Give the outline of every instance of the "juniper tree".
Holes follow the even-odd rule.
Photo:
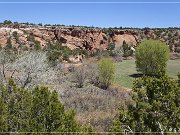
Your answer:
[[[127,109],[123,109],[121,110],[118,118],[112,127],[110,131],[113,132],[121,130],[125,130],[134,134],[138,133],[140,134],[144,134],[144,132],[149,132],[153,135],[153,132],[159,132],[159,134],[168,134],[168,132],[177,133],[179,129],[180,125],[179,120],[180,122],[179,112],[180,114],[180,104],[179,100],[180,96],[180,88],[178,84],[178,81],[171,78],[166,75],[164,75],[159,78],[151,77],[147,77],[141,78],[135,81],[134,83],[133,92],[133,96],[132,98],[135,104],[129,105]],[[117,125],[118,122],[118,127]]]
[[[80,132],[84,131],[88,133],[86,134],[91,134],[92,130],[91,128],[85,126],[81,126],[78,122],[75,121],[75,115],[74,111],[65,111],[64,107],[58,98],[58,93],[49,91],[47,87],[43,87],[43,86],[40,87],[38,86],[31,90],[27,90],[21,87],[18,87],[11,79],[7,85],[2,85],[0,88],[0,129],[1,133],[14,132],[27,132],[30,134],[34,134],[34,132],[40,133],[41,132],[47,132],[47,134],[53,132],[57,132],[61,133],[64,132],[64,134],[70,132]]]

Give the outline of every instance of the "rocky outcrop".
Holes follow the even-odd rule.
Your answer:
[[[17,29],[13,28],[1,27],[0,30],[0,44],[3,48],[7,43],[7,40],[10,39],[12,43],[13,46],[15,47],[14,43],[17,43],[13,40],[18,38],[19,42],[19,44],[24,45],[31,47],[33,41],[39,41],[42,47],[44,47],[48,44],[46,43],[58,41],[66,45],[72,49],[79,48],[83,49],[90,50],[90,51],[96,48],[100,49],[101,48],[105,49],[108,45],[108,39],[105,33],[102,32],[102,30],[86,30],[67,28],[61,28],[49,29],[43,28],[45,29],[35,28],[19,28]],[[14,37],[14,36],[13,32],[16,31],[17,33],[17,37]]]
[[[131,46],[135,46],[139,43],[138,42],[137,36],[130,33],[124,33],[122,34],[115,34],[111,37],[112,41],[115,45],[117,47],[121,47],[124,41],[129,45]]]
[[[136,46],[139,43],[146,39],[157,39],[161,40],[165,42],[171,47],[173,52],[174,51],[179,50],[180,46],[180,30],[176,29],[175,30],[167,31],[166,29],[162,30],[152,29],[114,29],[106,31],[104,29],[96,28],[87,28],[75,27],[57,26],[59,27],[51,26],[47,27],[39,26],[34,26],[21,24],[11,25],[13,24],[9,25],[1,25],[0,28],[0,46],[3,47],[7,45],[9,40],[10,41],[11,41],[13,47],[18,47],[19,45],[30,48],[33,48],[35,41],[38,41],[42,47],[42,48],[46,47],[49,43],[58,41],[62,43],[63,45],[67,46],[71,49],[79,48],[81,49],[85,49],[89,51],[92,51],[96,49],[105,49],[109,46],[108,45],[112,43],[115,44],[115,47],[119,47],[122,46],[124,40],[128,45],[132,46]],[[15,31],[18,34],[14,34]]]
[[[102,32],[102,30],[83,30],[76,28],[73,29],[71,28],[67,29],[56,29],[54,30],[55,36],[58,41],[63,43],[70,47],[71,49],[78,48],[89,50],[94,50],[96,48],[100,49],[100,48],[104,49],[107,48],[108,44],[108,39],[105,33]]]
[[[54,28],[49,29],[45,28],[20,28],[7,28],[2,27],[1,29],[0,27],[0,44],[3,48],[7,43],[7,39],[10,38],[10,39],[13,43],[15,43],[13,35],[13,32],[16,31],[18,35],[19,43],[20,44],[25,45],[31,47],[32,45],[32,40],[27,37],[34,37],[33,40],[39,41],[42,47],[45,47],[49,42],[58,41],[62,43],[72,49],[78,48],[87,50],[92,51],[95,49],[106,49],[111,42],[118,46],[121,46],[123,41],[125,40],[126,42],[130,44],[135,45],[137,44],[136,39],[136,37],[130,33],[125,33],[123,34],[116,31],[114,31],[114,34],[110,36],[102,30],[100,29],[87,29],[83,30],[78,28]]]

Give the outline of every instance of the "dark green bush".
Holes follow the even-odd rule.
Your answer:
[[[1,85],[0,90],[0,132],[5,134],[10,132],[14,133],[20,132],[17,134],[21,134],[21,132],[28,132],[28,134],[37,134],[41,132],[48,134],[52,132],[56,132],[57,134],[61,134],[63,131],[63,134],[68,134],[68,132],[87,132],[89,135],[91,131],[92,133],[92,129],[81,125],[75,121],[75,115],[74,111],[65,111],[65,109],[61,102],[59,101],[58,97],[58,93],[54,91],[53,92],[49,91],[47,87],[37,87],[32,90],[26,90],[22,88],[16,86],[12,80],[11,79],[7,85]]]
[[[179,130],[180,122],[179,124],[180,118],[179,119],[180,105],[179,99],[180,95],[180,84],[179,87],[177,81],[165,75],[162,76],[158,78],[154,77],[147,77],[141,78],[135,81],[133,89],[132,98],[134,102],[134,104],[128,106],[128,108],[121,108],[120,112],[111,129],[110,132],[123,132],[125,131],[134,134],[138,134],[143,135],[148,132],[151,134],[156,134],[152,132],[155,132],[159,134],[165,134],[169,135],[174,134],[178,134]]]
[[[34,48],[36,50],[41,50],[41,46],[39,40],[38,42],[37,40],[33,42],[35,43]]]
[[[124,41],[123,40],[123,45],[122,46],[124,55],[123,53],[124,58],[125,57],[131,56],[133,53],[133,51],[131,50],[129,45]]]
[[[66,46],[62,46],[62,44],[57,42],[56,43],[49,45],[48,50],[47,48],[48,52],[48,54],[47,52],[49,62],[53,64],[51,65],[56,65],[58,61],[66,60],[67,61],[69,60],[69,56],[72,55],[72,51],[67,47]]]
[[[19,42],[19,36],[17,32],[18,31],[14,31],[12,34],[15,39],[18,44]]]

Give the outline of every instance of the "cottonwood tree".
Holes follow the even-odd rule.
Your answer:
[[[139,71],[143,73],[145,75],[156,76],[160,75],[161,72],[165,72],[166,70],[167,62],[169,58],[169,49],[167,45],[160,41],[156,40],[146,40],[139,45],[136,50],[136,63],[137,71]]]
[[[48,63],[46,53],[44,52],[33,51],[31,52],[22,52],[18,54],[17,53],[13,51],[1,50],[0,57],[0,75],[1,83],[7,83],[7,81],[9,78],[13,78],[16,82],[17,83],[23,87],[30,87],[39,84],[48,84],[46,83],[53,84],[58,83],[57,80],[59,79],[58,74],[59,74],[63,71],[56,70],[58,69],[55,67],[50,67]]]
[[[106,58],[102,58],[104,59],[101,59],[98,65],[99,77],[100,84],[103,89],[107,89],[110,85],[112,82],[114,78],[115,68],[115,66],[112,59]]]
[[[16,74],[14,74],[13,78],[19,83],[20,83],[23,88],[27,87],[29,85],[31,86],[37,84],[40,80],[38,79],[42,77],[40,76],[47,71],[49,67],[48,68],[47,56],[46,58],[46,53],[42,52],[32,51],[34,52],[26,52],[13,63],[11,67],[12,69],[16,69]]]

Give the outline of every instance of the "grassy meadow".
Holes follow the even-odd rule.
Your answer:
[[[117,63],[116,62],[116,66],[115,81],[114,79],[115,84],[121,85],[121,86],[129,88],[132,88],[134,79],[136,78],[132,77],[133,74],[137,74],[138,72],[136,70],[135,60],[124,60],[123,62]],[[167,72],[169,76],[175,78],[176,80],[177,76],[177,73],[180,72],[180,60],[169,60],[168,63],[167,68]]]

